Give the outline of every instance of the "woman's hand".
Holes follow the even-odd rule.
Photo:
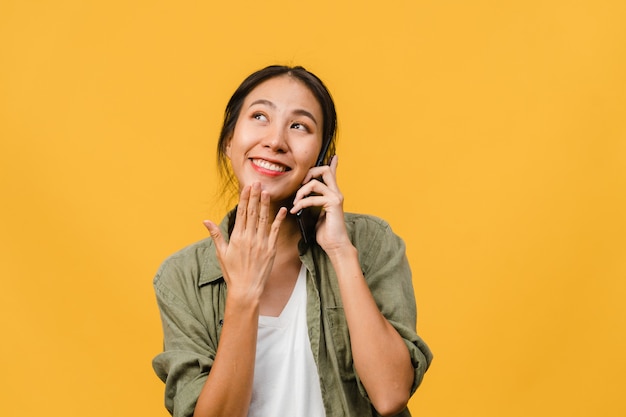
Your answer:
[[[337,185],[336,176],[338,159],[336,155],[331,158],[329,166],[312,167],[309,171],[296,195],[291,213],[295,213],[304,208],[316,206],[322,208],[321,212],[316,225],[316,241],[328,253],[351,245],[344,222],[343,197]]]
[[[286,208],[281,208],[272,221],[274,213],[270,211],[270,195],[262,191],[260,182],[243,188],[238,205],[234,227],[228,243],[217,225],[209,220],[204,222],[216,246],[216,254],[221,266],[224,278],[228,288],[226,304],[224,311],[222,332],[211,370],[197,400],[193,416],[247,416],[252,392],[254,373],[260,299],[271,271],[276,253],[277,240],[280,227],[287,213]]]
[[[222,232],[216,224],[208,220],[204,222],[215,244],[219,262],[231,295],[241,296],[245,298],[252,297],[258,299],[262,293],[271,270],[276,253],[276,243],[280,226],[286,215],[286,208],[281,208],[270,225],[270,198],[268,193],[261,190],[261,184],[257,182],[250,186],[244,187],[241,193],[236,215],[235,223],[228,244],[224,238]]]

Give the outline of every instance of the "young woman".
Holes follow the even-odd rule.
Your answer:
[[[433,355],[415,332],[416,309],[410,271],[403,243],[383,220],[371,216],[343,213],[343,198],[336,181],[338,158],[334,154],[336,115],[333,101],[323,82],[302,67],[270,66],[252,74],[241,84],[228,103],[218,146],[218,160],[240,192],[238,205],[220,224],[204,221],[211,236],[167,258],[153,280],[164,330],[164,351],[152,361],[156,373],[165,383],[165,404],[171,415],[204,417],[225,416],[410,416],[406,403],[420,383]]]

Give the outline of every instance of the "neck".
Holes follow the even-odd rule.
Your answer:
[[[283,221],[281,225],[277,242],[278,248],[279,250],[284,249],[291,248],[295,247],[296,248],[301,237],[301,233],[295,216],[287,213],[287,217]]]
[[[297,245],[301,235],[296,216],[289,213],[287,213],[286,217],[281,224],[278,239],[279,250],[283,245],[292,245],[297,248]],[[281,207],[285,207],[288,211],[292,206],[294,195],[283,201],[272,202],[270,206],[270,211],[273,215],[271,220],[273,221],[276,214],[277,214]]]

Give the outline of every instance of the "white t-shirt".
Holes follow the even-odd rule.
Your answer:
[[[259,316],[259,323],[252,397],[248,417],[325,417],[318,373],[309,342],[306,314],[307,295],[306,290],[306,269],[302,266],[291,296],[279,317]]]

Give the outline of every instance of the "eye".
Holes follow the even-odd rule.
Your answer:
[[[293,122],[290,127],[293,129],[302,130],[308,132],[309,130],[308,126],[307,126],[304,124],[297,122]]]
[[[262,121],[268,121],[267,116],[262,113],[258,112],[254,112],[256,113],[253,113],[252,117],[257,120]]]

